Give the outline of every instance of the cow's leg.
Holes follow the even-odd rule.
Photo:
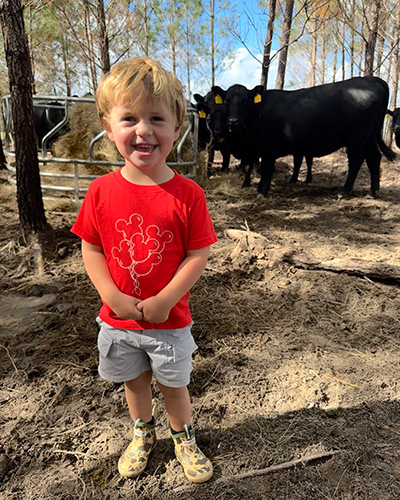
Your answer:
[[[212,139],[211,141],[208,145],[207,150],[208,154],[207,165],[208,176],[212,175],[211,174],[211,170],[214,160],[215,153],[215,149],[214,144]]]
[[[242,188],[246,188],[250,187],[251,183],[251,175],[253,168],[254,163],[251,159],[249,160],[247,159],[243,161],[243,169],[245,177],[242,186]]]
[[[230,153],[228,149],[223,149],[221,152],[223,159],[222,168],[222,172],[224,172],[228,171],[229,167],[230,157]]]
[[[310,184],[312,181],[312,173],[313,157],[311,156],[306,156],[307,172],[306,180],[306,184]]]
[[[349,148],[347,149],[348,163],[348,173],[346,181],[344,185],[339,194],[345,196],[351,194],[355,180],[362,165],[364,159],[364,155],[359,151],[353,151]]]
[[[371,182],[371,189],[370,193],[372,197],[376,198],[380,185],[380,164],[382,156],[377,145],[375,141],[371,141],[367,148],[366,159],[367,165],[370,172]]]
[[[299,174],[301,165],[303,160],[303,155],[299,155],[295,154],[297,155],[293,155],[294,166],[292,176],[290,180],[290,183],[296,183],[298,179]]]
[[[261,178],[258,186],[258,190],[259,196],[267,196],[269,192],[273,175],[275,170],[275,158],[261,158]]]

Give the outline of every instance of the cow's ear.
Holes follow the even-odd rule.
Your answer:
[[[201,118],[206,118],[207,113],[209,113],[209,107],[206,102],[201,102],[196,104],[196,109],[198,110],[200,119]]]
[[[197,103],[204,102],[204,97],[201,95],[197,93],[193,95],[193,97]]]
[[[212,86],[211,90],[215,97],[215,104],[222,104],[224,100],[226,95],[226,91],[221,88],[222,87],[216,86]]]
[[[256,104],[262,102],[262,96],[264,89],[265,88],[261,85],[258,85],[249,91],[250,97],[251,100]]]

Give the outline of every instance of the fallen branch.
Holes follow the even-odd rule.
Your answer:
[[[240,255],[245,253],[250,257],[242,260],[247,263],[251,258],[264,259],[273,263],[279,261],[289,263],[296,267],[309,270],[320,270],[346,273],[352,275],[361,276],[370,278],[385,282],[400,283],[400,266],[354,258],[335,258],[323,260],[313,255],[289,250],[285,248],[271,248],[268,239],[260,234],[250,231],[229,229],[224,232],[231,239],[238,240],[238,244],[232,252],[231,257],[232,261],[237,261]]]
[[[339,272],[344,272],[350,274],[361,276],[365,276],[383,281],[400,282],[400,266],[391,265],[381,262],[368,261],[363,259],[347,258],[334,258],[327,260],[321,260],[315,257],[303,253],[293,252],[288,252],[283,255],[283,260],[295,266],[307,269],[324,270]]]
[[[317,462],[329,460],[335,455],[340,453],[344,450],[336,450],[322,453],[317,453],[305,456],[299,459],[293,460],[261,469],[251,470],[243,473],[230,475],[218,478],[212,483],[215,485],[229,481],[230,482],[260,476],[287,469],[292,468],[298,465],[308,465]],[[194,488],[193,484],[188,486],[185,486],[174,489],[174,493],[182,493]]]

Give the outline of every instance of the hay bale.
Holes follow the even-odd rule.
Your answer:
[[[58,138],[54,145],[54,153],[56,157],[63,158],[80,159],[89,160],[89,146],[92,139],[98,135],[103,129],[98,117],[95,103],[76,102],[71,107],[69,125],[69,132]],[[105,135],[95,145],[93,152],[93,156],[95,160],[106,161],[121,161],[121,157],[114,145]],[[88,173],[95,174],[102,174],[110,171],[112,167],[97,165],[88,165],[84,167]]]

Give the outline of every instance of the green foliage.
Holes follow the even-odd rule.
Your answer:
[[[147,54],[175,72],[186,85],[188,97],[200,87],[206,88],[211,85],[213,68],[215,81],[233,57],[233,50],[244,45],[255,58],[262,54],[267,27],[269,0],[239,1],[240,5],[228,0],[104,0],[111,65],[127,57]],[[101,74],[100,42],[97,28],[96,3],[92,0],[21,0],[24,7],[25,28],[30,47],[35,80],[35,91],[40,94],[57,94],[94,92]],[[350,76],[350,69],[355,74],[362,74],[362,56],[368,31],[368,16],[370,0],[296,0],[291,30],[289,55],[287,63],[288,80],[296,87],[307,85],[311,70],[311,56],[313,44],[317,55],[314,71],[324,74],[325,82],[340,79],[339,68],[346,68],[345,78]],[[399,30],[399,17],[395,16],[398,0],[382,0],[382,16],[379,35],[384,42],[382,49],[381,76],[389,80],[394,68],[389,65],[394,49],[394,36]],[[285,0],[278,0],[277,4],[272,51],[272,63],[280,44]],[[0,93],[9,93],[3,46],[1,42],[0,55]],[[240,6],[242,15],[237,15]]]

